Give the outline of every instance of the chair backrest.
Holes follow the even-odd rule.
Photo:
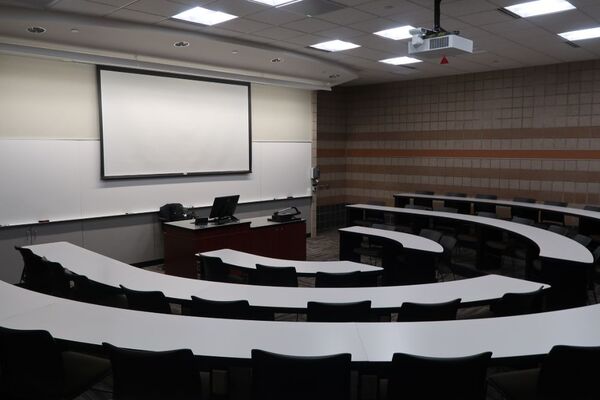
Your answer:
[[[418,235],[436,242],[439,242],[443,235],[442,232],[436,230],[428,229],[421,229]]]
[[[576,241],[582,245],[586,247],[590,245],[591,244],[593,239],[590,237],[585,235],[579,234],[577,234],[573,236],[572,239]]]
[[[297,275],[295,267],[279,267],[256,264],[256,271],[254,275],[255,284],[259,285],[272,286],[297,287],[298,285]]]
[[[229,282],[229,269],[225,263],[218,257],[214,257],[201,255],[199,263],[200,271],[200,279],[205,280],[220,282]]]
[[[478,216],[488,218],[493,218],[493,219],[497,218],[497,214],[495,212],[479,211],[475,213]]]
[[[600,206],[594,205],[585,205],[584,208],[584,210],[595,211],[600,212]]]
[[[459,209],[458,207],[454,207],[445,206],[437,208],[436,207],[435,211],[442,212],[452,213],[454,214],[459,213]]]
[[[191,314],[194,316],[216,318],[243,319],[252,319],[252,312],[248,300],[219,301],[204,299],[195,296],[191,296]]]
[[[466,201],[460,201],[444,200],[444,207],[451,209],[456,209],[456,212],[463,214],[470,214],[471,210],[471,203]],[[467,193],[453,192],[447,192],[446,196],[463,198],[467,196]],[[450,210],[446,212],[451,212]]]
[[[200,399],[202,394],[200,376],[191,350],[187,349],[153,352],[119,348],[104,342],[103,347],[108,354],[111,362],[113,373],[113,392],[115,400],[125,399],[130,400],[157,400],[161,399],[178,400],[185,400]]]
[[[341,273],[333,273],[317,272],[315,280],[315,287],[357,287],[361,286],[361,279],[362,275],[360,271],[351,271],[353,272]]]
[[[413,205],[415,206],[424,207],[422,208],[418,208],[421,209],[432,209],[433,205],[433,201],[432,199],[424,198],[413,198]],[[435,192],[431,191],[415,191],[415,194],[433,196]]]
[[[64,382],[64,371],[61,352],[59,346],[47,331],[37,330],[16,330],[0,327],[0,397],[5,397],[19,399],[60,399]]]
[[[329,303],[308,301],[307,306],[307,321],[312,322],[366,322],[370,320],[371,301],[369,300],[345,303]]]
[[[556,225],[549,225],[548,228],[549,231],[562,235],[567,235],[569,231],[567,227]]]
[[[594,264],[598,264],[598,263],[600,260],[600,246],[599,246],[593,251],[592,255],[593,253]]]
[[[393,355],[390,378],[388,388],[388,399],[417,398],[421,400],[455,399],[466,400],[486,400],[486,373],[492,353],[487,352],[466,357],[448,358],[438,358],[426,357],[397,353]]]
[[[521,293],[505,293],[499,301],[491,305],[491,309],[496,315],[501,316],[521,315],[542,312],[543,310],[543,296],[544,298],[543,286],[539,289],[531,292]]]
[[[73,282],[73,286],[71,289],[71,298],[74,300],[90,303],[114,307],[125,308],[127,307],[126,300],[122,291],[110,286],[105,285],[91,280],[84,275],[80,275],[69,271],[69,279]]]
[[[461,301],[461,299],[456,299],[447,302],[439,303],[421,303],[403,302],[398,312],[398,321],[401,322],[436,321],[445,320],[456,320],[457,311]]]
[[[570,399],[587,400],[598,399],[598,389],[597,380],[600,375],[600,347],[586,347],[558,345],[552,348],[542,364],[538,381],[538,392],[543,395],[545,399]]]
[[[447,258],[451,256],[457,243],[457,239],[455,237],[447,235],[443,235],[439,241],[440,244],[443,248],[443,257]]]
[[[515,217],[515,216],[519,217],[534,220],[532,221],[537,222],[539,217],[539,210],[534,208],[523,207],[515,206],[511,206],[511,216]],[[513,202],[527,203],[531,204],[536,202],[536,200],[532,198],[516,197],[513,198]]]
[[[350,390],[351,354],[341,354],[313,357],[302,357],[283,355],[252,349],[252,399],[257,400],[350,400]]]
[[[548,222],[552,223],[565,224],[565,217],[564,213],[554,211],[540,210],[540,222]],[[547,205],[559,207],[567,207],[569,203],[560,201],[544,201],[544,204]]]
[[[70,295],[70,280],[67,278],[66,271],[60,263],[44,260],[42,262],[42,267],[44,271],[45,287],[40,291],[55,296],[68,298]]]
[[[528,218],[521,217],[517,216],[513,216],[511,219],[512,222],[518,223],[526,225],[532,226],[535,224],[535,220]]]
[[[43,258],[35,254],[29,249],[17,246],[14,248],[20,253],[24,263],[21,278],[21,283],[23,287],[36,291],[42,291],[44,287],[45,283],[44,271],[42,267]]]
[[[127,299],[128,307],[133,310],[150,312],[170,314],[171,312],[170,306],[164,294],[160,291],[140,291],[129,289],[121,285],[120,285]]]
[[[496,214],[497,210],[495,204],[479,203],[475,202],[473,206],[474,208],[474,213],[476,214],[479,212],[485,212],[492,213]],[[476,193],[475,198],[479,199],[490,200],[497,200],[497,195],[489,194],[477,194]]]
[[[385,224],[375,223],[371,225],[371,228],[378,229],[394,231],[395,230],[395,226],[393,225]]]

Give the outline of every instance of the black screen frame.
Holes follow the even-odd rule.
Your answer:
[[[100,142],[101,180],[108,180],[139,179],[157,178],[184,177],[225,175],[235,175],[252,173],[252,145],[251,82],[237,81],[166,72],[102,65],[96,65],[96,71],[98,102],[99,118]],[[104,142],[101,83],[101,70],[146,75],[156,76],[189,80],[228,84],[247,87],[248,97],[248,150],[249,154],[248,163],[248,169],[235,171],[206,171],[200,172],[196,171],[173,173],[122,175],[108,175],[105,173],[104,150]]]

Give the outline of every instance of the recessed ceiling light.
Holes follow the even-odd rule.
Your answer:
[[[565,0],[537,0],[513,5],[504,8],[509,11],[524,18],[540,15],[561,12],[577,8]]]
[[[600,37],[600,27],[595,27],[597,28],[592,28],[573,31],[561,33],[558,35],[569,41],[574,41],[588,39],[596,38]]]
[[[239,54],[239,51],[237,50],[232,50],[232,52],[231,53],[235,55]]]
[[[300,1],[302,0],[252,0],[250,1],[276,7],[283,6]]]
[[[75,28],[71,28],[70,31],[72,33],[78,33],[80,32],[79,29]]]
[[[210,26],[224,22],[232,19],[237,18],[237,16],[226,13],[219,11],[215,11],[211,10],[201,7],[195,7],[193,8],[173,16],[172,18],[179,19],[191,22]]]
[[[270,62],[275,63],[279,63],[283,61],[281,58],[274,58],[270,60],[272,61]]]
[[[46,32],[46,28],[41,27],[37,26],[30,26],[32,27],[28,27],[27,30],[28,32],[38,34],[42,34]]]
[[[189,42],[185,41],[178,41],[173,44],[175,48],[176,47],[180,48],[183,47],[187,47],[191,44]]]
[[[401,57],[398,57],[381,60],[378,61],[380,62],[393,65],[404,65],[423,62],[422,61],[418,59],[410,57],[405,56]]]
[[[339,40],[328,41],[308,46],[314,48],[321,50],[332,52],[347,50],[357,48],[361,46],[353,43]]]
[[[373,34],[394,40],[398,40],[410,38],[413,36],[408,32],[412,29],[416,29],[413,26],[408,25],[404,26],[388,29],[376,32]]]
[[[329,77],[331,79],[336,79],[340,77],[342,75],[335,73],[334,74],[330,74]]]

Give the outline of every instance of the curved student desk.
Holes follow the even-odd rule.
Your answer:
[[[370,205],[364,204],[347,205],[350,212],[356,212],[360,213],[369,212],[373,212],[390,213],[398,215],[409,215],[440,219],[445,219],[459,221],[481,225],[496,229],[501,229],[525,238],[538,247],[540,257],[555,260],[578,263],[589,264],[593,263],[593,257],[591,253],[587,248],[575,241],[567,237],[542,229],[509,221],[470,215],[424,210]],[[355,219],[349,216],[348,220]]]
[[[523,316],[453,321],[402,323],[309,323],[233,320],[168,315],[119,309],[78,302],[45,295],[0,282],[0,326],[16,329],[41,329],[49,331],[55,338],[90,345],[99,345],[105,341],[121,347],[157,351],[187,347],[197,356],[206,358],[210,361],[250,360],[252,348],[291,355],[312,356],[340,353],[351,353],[353,363],[390,362],[395,351],[433,357],[452,357],[469,355],[492,350],[494,359],[526,357],[546,354],[555,345],[600,346],[600,304],[578,308]]]
[[[373,238],[382,238],[397,242],[406,250],[438,254],[443,253],[443,247],[438,243],[430,239],[416,235],[389,230],[366,227],[358,226],[353,226],[345,228],[339,229],[340,235],[350,234],[370,237]]]
[[[256,269],[256,264],[280,267],[287,267],[291,266],[295,267],[297,274],[309,276],[314,275],[318,272],[335,273],[345,273],[357,271],[363,272],[374,273],[380,272],[382,268],[366,264],[349,261],[309,261],[287,260],[267,257],[230,249],[220,249],[220,250],[198,253],[197,256],[207,256],[220,258],[224,263],[247,269]]]
[[[540,203],[529,203],[497,199],[485,199],[469,197],[460,197],[440,195],[426,195],[410,193],[400,193],[394,195],[396,206],[401,206],[398,199],[403,199],[407,200],[416,198],[421,199],[425,199],[445,201],[462,202],[473,204],[475,203],[484,204],[489,204],[513,208],[525,208],[556,213],[594,220],[600,223],[600,212],[578,208],[554,206]]]
[[[383,312],[396,310],[405,302],[431,303],[449,301],[460,297],[466,305],[487,303],[509,292],[526,292],[537,290],[543,284],[496,275],[432,284],[403,286],[344,288],[291,288],[222,283],[170,276],[140,269],[66,242],[52,243],[28,246],[34,253],[51,261],[58,262],[65,268],[77,274],[85,275],[91,280],[116,288],[121,284],[134,290],[160,290],[174,302],[188,302],[191,295],[213,300],[248,300],[251,306],[287,312],[298,312],[306,309],[308,301],[335,302],[349,302],[365,300],[372,300],[372,307]]]

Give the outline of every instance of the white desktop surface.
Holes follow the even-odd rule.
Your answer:
[[[358,329],[370,361],[391,361],[392,354],[398,352],[436,357],[455,357],[488,351],[492,351],[494,358],[512,357],[544,354],[548,353],[552,346],[559,344],[585,346],[600,346],[600,304],[595,305],[559,311],[519,316],[450,321],[387,324],[383,327],[372,324],[358,324]]]
[[[46,302],[45,306],[17,312],[11,316],[0,316],[0,326],[16,329],[41,329],[49,331],[56,338],[88,344],[112,343],[117,346],[146,350],[163,350],[189,347],[195,355],[248,359],[253,348],[286,354],[312,356],[346,352],[351,353],[353,361],[390,361],[395,352],[442,357],[462,356],[492,350],[494,358],[527,356],[547,353],[553,345],[562,344],[589,346],[600,346],[600,304],[560,311],[521,316],[472,320],[401,323],[311,323],[232,320],[179,316],[126,310],[100,306],[41,295],[0,281],[0,300],[14,305],[38,303],[40,298]]]
[[[351,227],[339,229],[340,232],[346,232],[379,237],[393,240],[401,244],[405,249],[436,253],[443,253],[443,247],[438,243],[430,239],[416,235],[402,232],[358,226],[353,226]]]
[[[459,201],[486,204],[491,204],[508,207],[518,207],[536,209],[546,211],[550,211],[577,216],[600,220],[600,212],[571,207],[564,207],[542,204],[544,203],[528,203],[508,200],[496,199],[484,199],[469,197],[462,197],[439,195],[427,195],[408,193],[400,193],[393,195],[399,197],[427,199],[445,201]]]
[[[247,299],[252,306],[305,309],[308,301],[337,302],[351,302],[371,299],[373,308],[396,308],[406,301],[427,303],[449,301],[460,297],[465,302],[480,302],[499,298],[507,292],[526,292],[536,290],[543,284],[496,275],[446,282],[419,285],[349,288],[305,288],[275,287],[224,283],[176,277],[143,270],[66,242],[58,242],[45,244],[25,246],[38,255],[59,263],[65,268],[78,274],[85,275],[91,280],[116,287],[120,284],[135,290],[161,290],[168,298],[189,300],[191,295],[213,300],[234,300]]]
[[[348,261],[308,261],[288,260],[266,257],[240,251],[229,249],[221,249],[197,254],[201,255],[215,257],[219,257],[223,262],[237,266],[250,269],[256,269],[256,264],[281,267],[294,266],[298,274],[316,274],[317,272],[340,273],[344,273],[356,271],[367,272],[375,272],[382,271],[382,268],[365,264]]]
[[[539,247],[539,255],[543,257],[555,259],[589,264],[593,262],[593,257],[590,251],[585,247],[579,243],[569,238],[546,230],[535,227],[504,220],[477,216],[445,212],[402,208],[370,205],[364,204],[353,204],[346,207],[366,210],[370,210],[400,214],[422,215],[428,217],[440,217],[486,225],[512,232],[527,238],[534,242]]]

